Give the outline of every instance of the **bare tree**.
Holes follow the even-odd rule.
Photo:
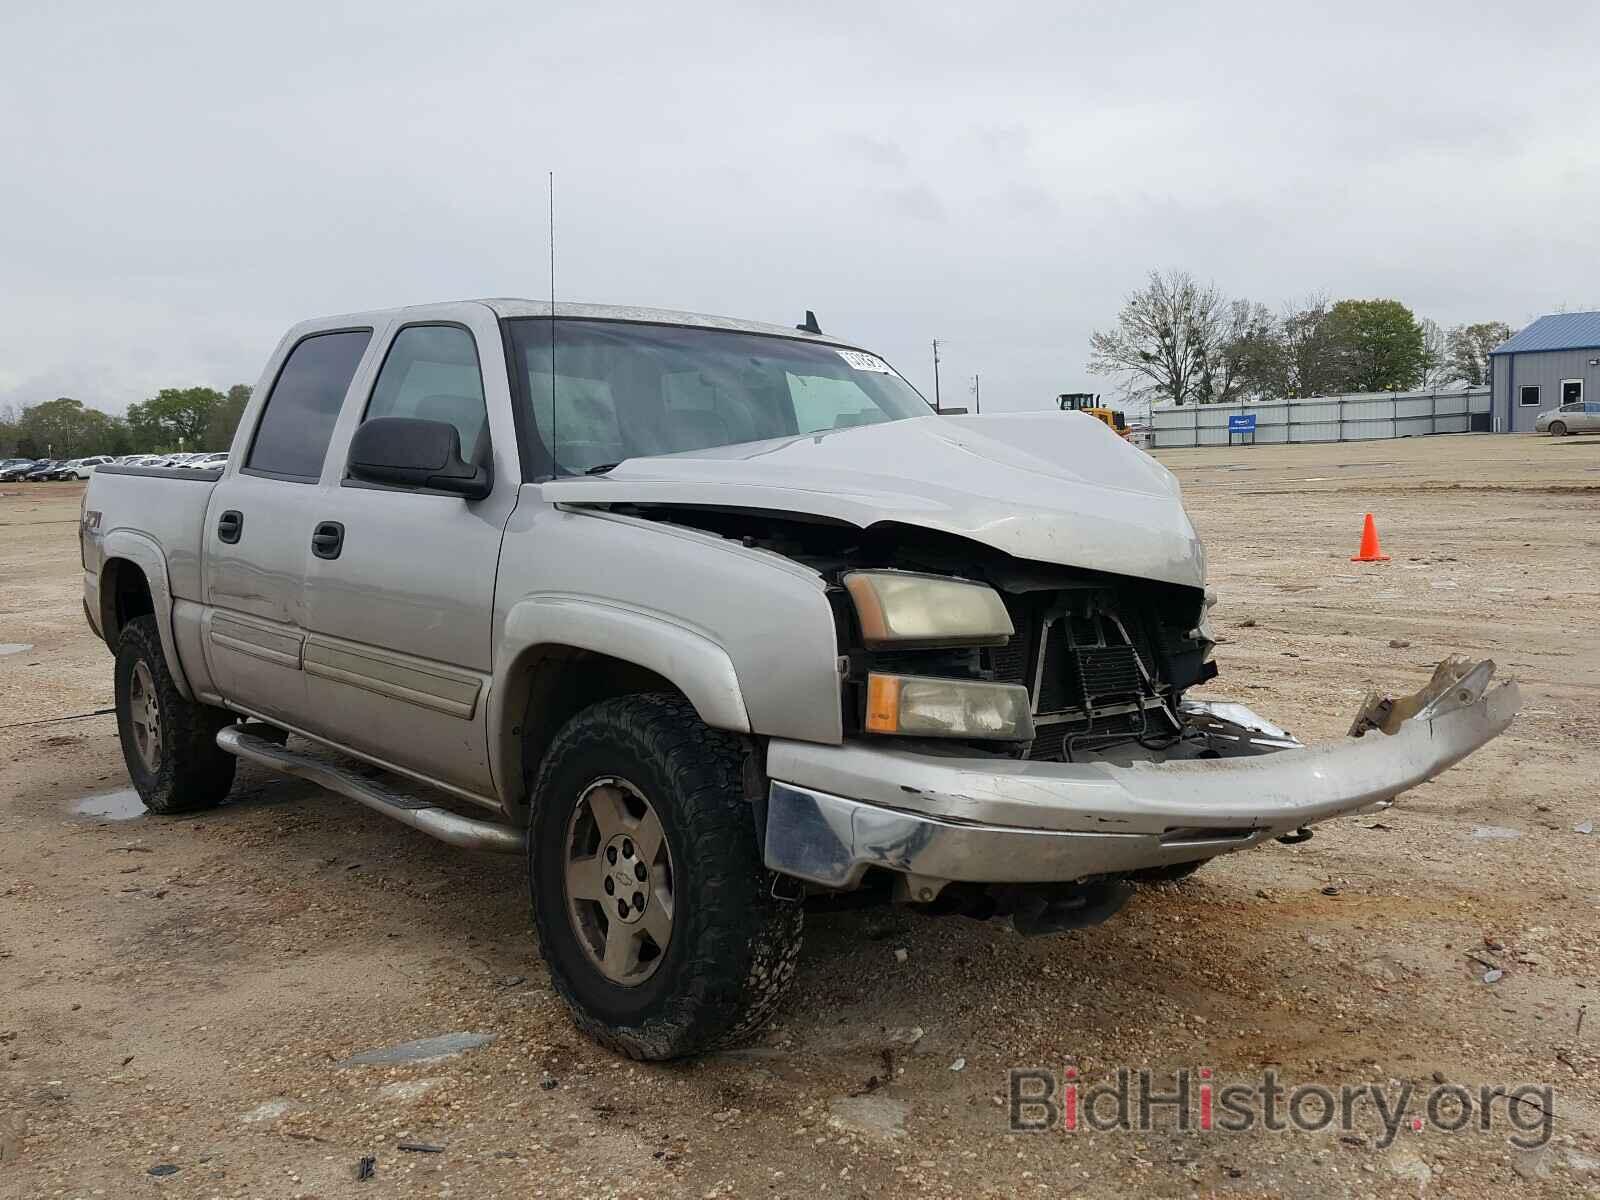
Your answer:
[[[1317,292],[1287,306],[1280,323],[1282,348],[1281,395],[1293,398],[1330,394],[1335,388],[1338,375],[1338,347],[1328,318],[1332,307],[1328,294]]]
[[[1179,405],[1209,398],[1207,393],[1214,393],[1218,353],[1227,335],[1226,304],[1214,286],[1200,284],[1185,271],[1151,272],[1146,286],[1128,297],[1119,314],[1117,327],[1109,332],[1093,332],[1088,368],[1094,374],[1123,376],[1129,397],[1150,400],[1165,399]]]
[[[1267,399],[1281,395],[1277,385],[1281,374],[1282,343],[1277,321],[1265,305],[1241,299],[1227,302],[1224,307],[1221,339],[1214,352],[1207,373],[1202,379],[1200,402],[1234,402],[1247,399]]]
[[[1423,343],[1422,375],[1419,386],[1427,388],[1438,388],[1456,380],[1456,369],[1449,353],[1447,334],[1432,318],[1421,318],[1418,323],[1422,331]]]
[[[1513,330],[1503,322],[1493,321],[1453,327],[1447,337],[1448,355],[1454,377],[1470,386],[1482,386],[1488,382],[1489,352],[1512,336]]]

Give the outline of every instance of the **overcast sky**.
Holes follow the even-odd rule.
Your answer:
[[[928,3],[417,4],[0,2],[0,406],[69,395],[114,412],[164,386],[252,382],[283,329],[305,316],[448,298],[546,294],[546,170],[557,172],[557,286],[562,299],[658,305],[792,323],[814,308],[823,327],[876,348],[931,397],[930,338],[944,341],[944,402],[963,403],[979,371],[985,408],[1045,408],[1059,391],[1110,387],[1085,373],[1087,341],[1152,267],[1185,268],[1229,293],[1278,304],[1317,289],[1349,297],[1395,296],[1444,324],[1495,318],[1518,324],[1559,306],[1600,305],[1600,4],[1334,4],[1208,4]]]

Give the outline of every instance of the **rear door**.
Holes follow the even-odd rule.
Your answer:
[[[232,706],[300,728],[309,728],[303,658],[306,624],[304,584],[319,485],[338,416],[374,339],[373,327],[313,331],[290,342],[254,421],[248,412],[242,425],[252,431],[247,445],[211,492],[204,537],[204,641],[211,673],[221,694]]]
[[[500,331],[492,312],[481,304],[409,309],[381,347],[372,381],[350,405],[335,438],[335,453],[317,493],[313,524],[324,538],[307,562],[305,672],[310,706],[333,739],[362,754],[486,799],[493,796],[484,715],[491,676],[494,587],[503,531],[516,502],[520,476]],[[427,489],[373,485],[349,479],[345,465],[351,436],[363,420],[396,416],[449,422],[459,433],[464,459],[490,464],[495,482],[490,495],[479,502]]]

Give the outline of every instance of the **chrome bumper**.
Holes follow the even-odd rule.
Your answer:
[[[891,748],[892,742],[858,740],[835,746],[775,740],[769,744],[765,862],[775,871],[830,888],[854,888],[869,866],[927,879],[934,889],[949,881],[992,883],[1062,882],[1206,858],[1251,846],[1314,822],[1379,805],[1446,769],[1506,729],[1521,705],[1514,683],[1490,687],[1495,664],[1449,660],[1420,692],[1396,699],[1370,698],[1343,741],[1306,748],[1240,705],[1187,705],[1190,733],[1182,752],[1163,761],[1050,763]]]

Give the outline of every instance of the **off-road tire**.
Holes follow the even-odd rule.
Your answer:
[[[803,922],[801,906],[772,898],[772,874],[763,867],[746,783],[750,747],[740,738],[708,728],[682,697],[650,694],[610,698],[579,713],[556,736],[538,771],[528,845],[533,918],[552,982],[570,1008],[578,1027],[601,1044],[637,1059],[664,1060],[722,1047],[745,1039],[768,1022],[796,968]],[[670,941],[653,974],[637,985],[623,986],[607,978],[588,957],[569,918],[566,891],[568,823],[583,791],[601,778],[624,779],[646,797],[659,816],[672,862],[674,903]]]
[[[228,711],[184,699],[177,690],[162,647],[155,618],[147,614],[129,621],[123,628],[117,649],[114,673],[115,705],[122,748],[129,775],[147,810],[160,815],[183,814],[217,806],[226,797],[233,783],[237,759],[216,746],[216,732],[236,719]],[[160,756],[154,771],[148,766],[138,747],[130,707],[135,669],[142,662],[153,684],[160,735]]]
[[[1549,427],[1549,432],[1552,437],[1561,437],[1566,435],[1567,431],[1567,427],[1563,421],[1553,421]]]
[[[1187,878],[1211,861],[1211,859],[1201,859],[1192,861],[1138,870],[1126,874],[1129,880],[1138,884],[1150,884],[1175,883]]]

